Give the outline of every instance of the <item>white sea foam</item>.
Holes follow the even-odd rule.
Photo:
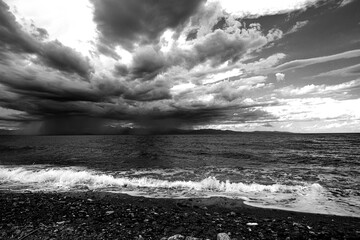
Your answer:
[[[66,168],[52,167],[30,167],[26,166],[22,167],[12,167],[0,166],[0,185],[1,189],[22,190],[29,189],[35,191],[39,190],[44,191],[76,191],[87,189],[102,191],[106,191],[119,192],[150,197],[168,197],[175,198],[198,197],[221,196],[244,199],[250,205],[299,211],[354,216],[360,216],[360,211],[347,211],[338,206],[335,201],[329,201],[329,192],[319,184],[315,183],[305,183],[294,185],[280,184],[278,183],[269,185],[254,183],[232,182],[228,180],[222,182],[213,176],[206,177],[201,180],[176,181],[169,179],[160,179],[152,177],[140,177],[137,175],[132,176],[128,174],[100,172],[84,168],[64,167]]]
[[[163,180],[146,177],[133,178],[127,177],[115,177],[111,175],[88,170],[80,170],[72,168],[65,168],[61,169],[57,168],[39,169],[36,170],[23,167],[17,168],[0,168],[0,181],[3,183],[36,184],[39,188],[53,186],[56,188],[63,188],[67,189],[83,185],[90,189],[94,189],[118,186],[124,188],[153,188],[176,189],[191,189],[199,191],[208,191],[234,193],[261,192],[268,192],[272,193],[279,192],[290,192],[302,190],[306,190],[309,186],[290,186],[278,184],[268,185],[257,184],[233,183],[229,181],[221,181],[213,177],[208,177],[200,181],[177,181]]]

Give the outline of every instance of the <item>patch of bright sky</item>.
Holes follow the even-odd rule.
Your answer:
[[[237,1],[231,0],[211,0],[208,2],[220,2],[225,11],[234,15],[241,16],[249,15],[258,16],[268,14],[272,14],[288,12],[299,9],[303,8],[308,5],[315,4],[318,0],[278,0],[274,1],[266,0]]]
[[[15,110],[11,109],[7,109],[7,108],[0,107],[0,117],[6,117],[10,115],[25,114],[25,112]]]
[[[26,115],[26,113],[24,112],[6,108],[0,107],[0,118],[10,118],[15,115],[19,115],[23,114]],[[11,130],[15,130],[19,129],[20,122],[13,122],[1,121],[0,119],[0,129]]]
[[[162,35],[160,38],[161,47],[161,51],[164,53],[166,53],[170,51],[175,41],[173,38],[174,32],[173,30],[167,29]]]
[[[208,129],[208,128],[221,130],[244,131],[280,131],[291,132],[314,133],[339,133],[354,132],[358,132],[358,128],[360,123],[360,120],[346,120],[342,121],[334,120],[325,120],[327,121],[316,122],[312,121],[292,122],[267,122],[245,123],[225,124],[221,124],[207,125],[195,127],[195,129]],[[269,123],[272,127],[265,126]]]
[[[211,94],[208,94],[200,96],[196,99],[199,101],[203,103],[207,103],[212,101],[214,100],[214,96]]]
[[[220,73],[207,75],[207,77],[201,82],[204,84],[208,84],[220,81],[221,80],[227,80],[228,78],[238,76],[242,74],[242,72],[240,69],[236,68],[233,69],[229,71],[222,72]]]
[[[121,63],[126,64],[124,65],[128,65],[132,62],[133,58],[132,54],[128,51],[119,46],[117,46],[115,50],[117,54],[121,57]]]
[[[25,21],[30,24],[32,20],[35,26],[46,29],[49,34],[49,39],[53,40],[57,39],[65,45],[75,49],[85,55],[89,57],[89,51],[92,46],[90,41],[96,39],[96,26],[93,20],[93,8],[88,0],[63,0],[59,1],[47,0],[7,0],[6,2],[10,7],[19,22]]]
[[[339,120],[344,119],[353,120],[360,119],[360,108],[358,107],[360,104],[360,99],[356,99],[344,100],[341,101],[329,98],[307,98],[305,99],[288,99],[280,100],[278,101],[284,105],[266,107],[262,109],[277,117],[281,121],[316,121],[330,119],[337,119]]]
[[[345,120],[341,121],[337,120],[324,120],[326,121],[316,122],[312,121],[298,122],[293,122],[289,127],[289,124],[285,124],[277,123],[273,124],[276,126],[279,125],[280,127],[280,131],[300,132],[307,133],[339,133],[354,132],[358,132],[360,121],[360,120]]]
[[[97,58],[93,58],[92,61],[93,65],[95,69],[95,74],[100,75],[111,75],[115,64],[116,64],[116,60],[110,57],[100,54]]]
[[[174,86],[170,89],[171,93],[171,94],[176,95],[180,93],[188,90],[195,87],[196,85],[192,83],[183,83],[185,84],[181,84]]]
[[[19,128],[20,123],[18,122],[9,122],[0,120],[0,130],[18,130]]]
[[[277,106],[259,107],[260,110],[265,110],[274,116],[277,120],[269,123],[274,127],[269,128],[263,125],[270,122],[266,120],[254,122],[226,124],[219,123],[219,124],[199,126],[195,129],[204,129],[209,128],[225,130],[242,131],[279,131],[302,132],[314,133],[315,132],[358,132],[360,121],[360,110],[358,107],[360,104],[360,99],[355,99],[339,101],[329,98],[310,98],[308,99],[300,99],[284,100],[283,105]]]

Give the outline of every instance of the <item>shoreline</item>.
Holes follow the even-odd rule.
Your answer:
[[[220,197],[179,199],[148,198],[116,193],[87,191],[83,192],[28,192],[22,193],[0,190],[0,239],[142,239],[155,239],[168,238],[176,234],[203,239],[216,239],[216,235],[223,232],[228,234],[233,239],[342,239],[360,239],[360,218],[342,216],[307,213],[255,207],[245,204],[243,200]]]

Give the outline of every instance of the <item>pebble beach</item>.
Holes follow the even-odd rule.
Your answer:
[[[137,197],[121,194],[88,191],[84,192],[62,193],[26,192],[22,193],[7,191],[2,191],[0,195],[0,239],[142,239],[172,240],[177,239],[308,239],[360,239],[360,218],[294,212],[271,209],[258,208],[245,205],[242,201],[218,197],[198,199],[160,199]]]

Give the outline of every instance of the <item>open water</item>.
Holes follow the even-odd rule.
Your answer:
[[[297,211],[360,217],[360,134],[292,134],[270,133],[243,133],[231,135],[182,135],[142,136],[0,136],[0,189],[16,191],[83,191],[88,190],[117,192],[156,198],[180,198],[222,196],[245,200],[246,204],[268,208],[274,208]]]

